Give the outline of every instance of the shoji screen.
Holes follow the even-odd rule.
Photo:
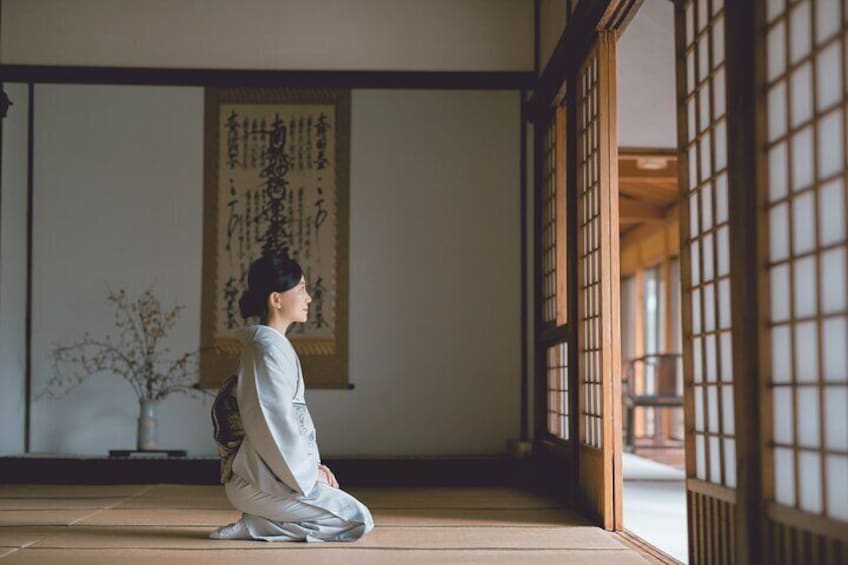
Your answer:
[[[769,562],[844,562],[848,557],[848,336],[848,262],[846,258],[846,220],[848,213],[846,186],[846,83],[848,6],[833,0],[768,0],[760,3],[758,27],[763,33],[758,39],[765,56],[761,107],[765,113],[760,136],[762,179],[759,195],[761,316],[762,320],[760,368],[763,382],[764,496],[768,504],[768,525],[764,533]]]
[[[545,131],[542,161],[542,298],[543,319],[548,331],[543,339],[546,350],[546,390],[547,432],[557,439],[566,441],[570,439],[569,416],[568,348],[562,335],[557,329],[567,323],[566,246],[565,141],[565,112],[562,106],[552,112]]]
[[[615,428],[621,418],[613,404],[615,389],[620,386],[620,365],[618,213],[617,157],[615,87],[615,34],[602,31],[596,44],[579,68],[574,92],[577,117],[577,203],[578,327],[580,455],[579,459],[580,501],[584,508],[598,517],[607,528],[613,528],[620,519],[620,508],[614,508],[615,490],[620,488],[620,465],[613,465],[614,456],[620,462],[620,446],[614,446]]]
[[[569,426],[569,418],[570,414],[569,405],[568,360],[568,345],[566,341],[547,348],[547,379],[548,401],[547,428],[549,433],[555,437],[566,441],[570,439]]]
[[[678,4],[676,16],[679,161],[681,165],[680,184],[681,266],[686,435],[687,507],[689,518],[690,562],[697,563],[733,561],[736,469],[731,320],[729,192],[741,189],[728,184],[727,124],[724,3],[720,0],[689,0]]]
[[[543,319],[545,323],[559,326],[567,323],[566,280],[566,220],[565,197],[565,148],[564,127],[565,115],[564,108],[560,107],[553,112],[545,132],[542,165],[542,295]]]

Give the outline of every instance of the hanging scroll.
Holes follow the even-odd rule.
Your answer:
[[[307,385],[320,388],[347,388],[348,335],[347,331],[349,151],[350,137],[350,90],[315,89],[205,89],[204,221],[201,341],[205,350],[201,357],[201,385],[213,389],[235,370],[240,348],[231,331],[258,320],[246,321],[240,316],[238,302],[246,286],[250,262],[267,253],[285,254],[301,264],[312,301],[308,323],[292,325],[287,335],[299,353]]]

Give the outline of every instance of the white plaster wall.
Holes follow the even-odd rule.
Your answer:
[[[106,285],[136,294],[151,286],[166,306],[179,302],[187,307],[174,331],[173,350],[177,352],[197,348],[199,341],[202,217],[202,138],[203,94],[201,89],[118,86],[37,85],[35,95],[35,147],[32,366],[33,391],[38,392],[53,372],[48,353],[53,344],[73,342],[87,332],[98,338],[114,331],[113,312],[105,298]],[[32,404],[32,450],[38,452],[105,453],[108,449],[134,448],[138,405],[130,386],[113,375],[98,374],[62,400],[39,400]],[[161,410],[162,447],[186,447],[191,451],[212,452],[208,403],[177,396],[167,399]]]
[[[519,95],[513,92],[356,91],[353,96],[351,227],[351,380],[357,385],[355,391],[316,391],[310,396],[323,442],[335,452],[378,454],[500,453],[507,439],[518,436],[520,388],[520,336]]]
[[[357,387],[351,391],[309,391],[308,396],[324,455],[403,455],[501,453],[507,439],[518,436],[520,359],[519,184],[519,106],[516,92],[418,91],[353,91],[352,104],[350,276],[350,379]],[[33,326],[33,379],[36,390],[52,373],[47,354],[52,343],[69,341],[87,331],[99,336],[111,330],[111,312],[104,298],[105,283],[137,292],[151,285],[166,304],[181,303],[188,307],[174,333],[174,350],[194,348],[199,342],[202,198],[202,90],[193,88],[39,85],[36,90],[35,256]],[[112,375],[98,375],[61,400],[41,400],[33,404],[33,451],[47,452],[104,453],[107,449],[134,447],[137,404],[129,386]],[[188,449],[191,454],[214,454],[208,401],[171,396],[161,405],[162,447]]]
[[[645,0],[617,44],[619,140],[619,146],[657,147],[670,148],[676,147],[674,4],[666,0]]]
[[[3,0],[0,18],[0,63],[25,64],[243,69],[503,71],[527,71],[533,68],[533,0],[262,0],[146,0],[142,2],[126,0]]]
[[[25,404],[25,373],[26,259],[26,247],[28,108],[28,85],[7,83],[3,87],[13,103],[2,125],[2,178],[0,182],[0,383],[3,389],[0,398],[0,455],[20,453],[24,448]]]

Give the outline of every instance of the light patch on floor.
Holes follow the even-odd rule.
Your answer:
[[[627,530],[680,561],[686,564],[688,558],[685,475],[683,471],[626,452],[622,458],[622,469],[624,477],[623,494],[624,525]]]
[[[310,564],[331,562],[358,563],[540,563],[631,564],[646,563],[638,554],[624,545],[616,535],[590,525],[585,519],[558,506],[549,499],[508,488],[363,488],[350,491],[372,509],[377,528],[358,542],[314,544],[208,540],[207,534],[216,527],[237,519],[241,515],[230,507],[222,487],[170,485],[103,486],[4,485],[0,487],[0,565],[55,563],[97,565],[111,563],[130,565],[139,563],[212,565],[245,561],[255,565],[285,562]]]

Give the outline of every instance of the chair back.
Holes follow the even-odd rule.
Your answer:
[[[666,354],[658,354],[655,359],[656,363],[656,381],[657,387],[656,392],[657,396],[663,396],[674,397],[678,396],[677,383],[677,378],[678,368],[681,356],[675,353],[670,353]]]
[[[678,370],[682,357],[679,353],[656,353],[630,359],[623,361],[622,393],[624,397],[629,397],[645,395],[663,397],[680,397],[677,384],[678,380]],[[641,366],[642,375],[652,375],[654,382],[653,390],[647,390],[637,391],[635,385],[635,379],[637,372],[637,366]]]

